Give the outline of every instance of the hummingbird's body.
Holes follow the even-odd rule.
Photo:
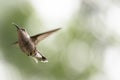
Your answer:
[[[28,56],[33,55],[31,54],[35,51],[36,47],[32,41],[30,37],[27,32],[23,31],[18,31],[18,43],[22,51],[26,53]]]
[[[37,46],[38,42],[42,40],[48,36],[52,33],[55,32],[60,29],[60,28],[46,32],[39,34],[36,35],[31,37],[30,35],[29,37],[29,35],[26,31],[25,29],[19,27],[18,25],[14,24],[16,26],[18,34],[18,41],[15,42],[15,44],[19,44],[20,49],[26,54],[29,56],[32,56],[35,61],[38,62],[39,61],[44,62],[48,62],[46,57],[44,57],[36,48],[36,44]]]

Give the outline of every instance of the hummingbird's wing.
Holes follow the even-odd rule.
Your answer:
[[[35,45],[37,45],[39,42],[40,41],[44,39],[50,35],[51,34],[61,29],[59,28],[45,32],[32,36],[31,37],[31,38]]]

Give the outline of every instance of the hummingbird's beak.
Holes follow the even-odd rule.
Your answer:
[[[12,23],[17,29],[18,31],[20,28],[17,24],[13,23]]]

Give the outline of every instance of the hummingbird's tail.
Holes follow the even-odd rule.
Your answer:
[[[40,52],[36,51],[36,54],[33,56],[32,56],[36,63],[38,63],[38,61],[44,62],[44,63],[48,62],[47,58],[43,56]]]

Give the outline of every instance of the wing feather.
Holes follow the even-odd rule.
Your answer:
[[[61,29],[59,28],[45,32],[32,36],[31,37],[31,38],[35,45],[37,45],[40,41],[44,39],[53,33]]]

